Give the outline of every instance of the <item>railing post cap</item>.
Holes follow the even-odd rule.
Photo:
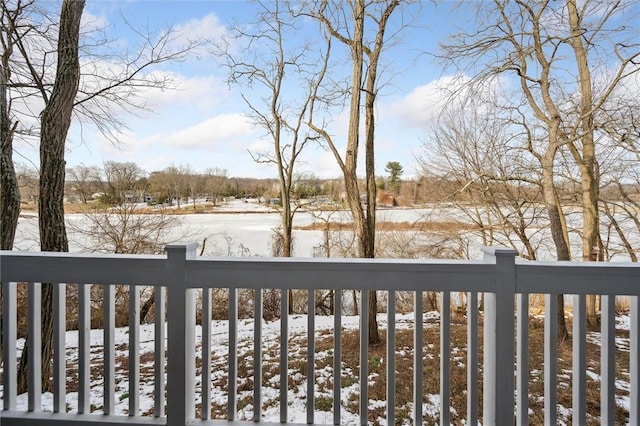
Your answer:
[[[519,253],[518,251],[510,248],[490,246],[484,246],[480,248],[483,253],[497,257],[516,257]]]
[[[173,251],[187,251],[194,250],[200,245],[196,242],[178,242],[176,243],[168,244],[164,247],[166,252]]]

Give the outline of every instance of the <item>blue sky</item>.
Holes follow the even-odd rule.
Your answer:
[[[159,65],[153,72],[167,74],[175,83],[178,89],[164,92],[149,90],[144,95],[148,110],[137,115],[120,115],[129,128],[118,135],[119,145],[115,146],[91,126],[72,124],[66,157],[68,168],[79,164],[100,165],[105,161],[133,161],[149,172],[173,165],[187,165],[197,172],[216,167],[227,169],[230,176],[257,177],[276,177],[275,166],[256,164],[248,153],[269,149],[269,139],[263,136],[264,132],[251,126],[246,116],[247,108],[241,98],[244,88],[227,86],[225,70],[204,50],[183,62]],[[451,77],[427,52],[435,52],[438,43],[455,30],[455,24],[469,19],[452,12],[454,2],[440,2],[438,6],[424,1],[406,12],[405,19],[418,14],[411,27],[402,32],[396,43],[383,56],[384,70],[380,78],[388,83],[381,88],[377,109],[376,165],[378,175],[385,175],[384,166],[390,161],[399,161],[405,168],[405,178],[414,175],[416,163],[415,156],[419,154],[428,122],[437,112],[441,96],[436,88],[451,82]],[[244,0],[192,1],[151,0],[147,1],[105,1],[87,0],[84,19],[86,25],[106,26],[109,35],[123,48],[134,46],[137,42],[135,35],[123,23],[124,18],[135,28],[156,31],[172,26],[181,37],[203,37],[216,40],[227,32],[231,23],[247,24],[253,19],[255,4]],[[339,177],[340,171],[331,153],[316,145],[310,145],[298,167],[298,173],[311,173],[320,177]],[[330,130],[337,141],[343,140],[346,130],[345,114],[335,114]],[[19,147],[20,153],[36,163],[38,156],[36,148]]]

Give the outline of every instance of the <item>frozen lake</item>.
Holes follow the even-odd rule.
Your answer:
[[[186,214],[175,216],[180,225],[171,230],[167,239],[171,241],[195,241],[201,244],[206,237],[205,254],[213,256],[225,255],[240,256],[271,256],[270,243],[275,230],[280,225],[280,215],[276,210],[250,201],[235,200],[222,207],[214,214]],[[23,214],[19,220],[15,246],[19,250],[39,250],[38,219],[35,214]],[[323,232],[312,230],[294,230],[294,256],[299,257],[313,257],[314,248],[323,242]],[[433,210],[425,209],[391,209],[378,211],[378,221],[413,223],[433,214]],[[322,212],[311,213],[306,211],[301,211],[295,214],[294,225],[300,227],[316,223],[322,223],[329,215],[332,222],[350,222],[350,213],[346,211]],[[72,226],[67,227],[71,252],[85,251],[87,236],[74,234]],[[86,218],[81,214],[66,215],[67,224],[81,227]],[[183,205],[184,210],[188,210],[191,206]],[[441,208],[439,215],[444,215]]]
[[[206,240],[204,256],[271,256],[271,243],[275,230],[280,226],[280,216],[277,210],[250,200],[235,200],[216,208],[216,214],[183,214],[172,216],[177,223],[162,241],[194,241],[201,244]],[[469,222],[462,211],[456,207],[438,205],[431,208],[410,209],[406,208],[380,209],[377,213],[377,222],[414,223],[419,221],[456,222]],[[19,250],[39,250],[38,219],[35,214],[27,212],[20,217],[16,237],[15,248]],[[80,214],[66,215],[68,233],[71,252],[96,251],[97,244],[93,242],[91,236],[74,232],[74,228],[88,229],[86,216]],[[294,229],[294,257],[314,257],[314,248],[323,244],[324,234],[321,230]],[[314,223],[323,224],[328,218],[332,223],[351,222],[350,212],[346,211],[311,212],[302,210],[295,214],[294,227],[304,227]],[[528,233],[540,260],[553,260],[555,252],[547,225],[541,223],[539,227],[529,226]],[[465,240],[468,256],[473,259],[481,258],[480,248],[482,242],[478,232],[465,232],[452,230],[451,236]],[[611,261],[630,261],[625,252],[621,250],[617,236],[608,232],[603,223],[602,235],[606,235],[613,249],[619,250]],[[579,233],[571,232],[571,239],[573,256],[579,256],[582,248]],[[627,222],[627,236],[634,245],[640,241],[640,236],[632,223]],[[510,247],[511,243],[504,234],[495,231],[493,245]],[[580,229],[579,214],[569,214],[568,220],[572,229]],[[422,234],[420,242],[430,244],[439,244],[438,240]],[[509,236],[520,252],[525,250],[514,234]],[[187,213],[191,207],[188,203],[181,206]],[[410,232],[417,235],[418,231],[410,231],[405,234],[408,240]],[[392,253],[401,253],[402,251],[392,249]],[[381,240],[382,233],[376,239]]]

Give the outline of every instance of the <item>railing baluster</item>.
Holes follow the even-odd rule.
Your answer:
[[[2,282],[3,291],[2,310],[3,319],[2,323],[3,341],[3,410],[15,410],[17,403],[17,376],[16,353],[17,327],[17,283],[13,282]]]
[[[450,349],[450,337],[451,333],[450,326],[450,302],[451,296],[450,292],[442,292],[440,312],[440,420],[439,425],[450,425],[450,358],[451,354]]]
[[[601,308],[601,413],[601,424],[612,425],[615,423],[615,325],[615,295],[602,295]]]
[[[518,426],[528,426],[529,391],[528,387],[529,381],[529,293],[522,293],[517,296],[518,300],[517,317],[517,373],[516,384],[517,388],[516,401],[516,420]]]
[[[366,426],[368,423],[368,346],[369,324],[369,297],[367,290],[361,290],[360,295],[360,302],[361,306],[360,313],[360,364],[359,368],[360,390],[360,407],[359,411],[360,415],[360,426]]]
[[[334,334],[333,357],[333,419],[334,425],[341,425],[341,350],[342,310],[342,290],[336,289],[334,292]]]
[[[582,425],[586,424],[586,370],[587,366],[586,341],[586,295],[573,295],[573,309],[572,364],[572,420],[574,425]]]
[[[280,422],[285,424],[287,420],[288,402],[288,327],[289,297],[289,292],[285,289],[281,289],[280,336],[280,387],[279,391],[280,417]]]
[[[307,311],[308,315],[307,334],[307,405],[306,409],[307,415],[307,424],[314,424],[315,396],[315,342],[315,290],[310,288],[308,291],[308,302]]]
[[[414,380],[414,390],[413,394],[414,404],[414,425],[422,424],[423,420],[423,399],[424,401],[423,378],[424,363],[423,356],[423,291],[416,291],[414,298],[414,358],[413,362]]]
[[[66,314],[66,284],[53,284],[53,295],[54,343],[53,366],[53,378],[54,393],[53,413],[66,413]]]
[[[202,352],[201,356],[202,362],[202,383],[201,406],[201,418],[208,421],[211,417],[211,383],[212,379],[211,374],[211,350],[212,346],[211,341],[211,332],[212,310],[211,302],[212,292],[211,288],[203,288],[202,293],[202,341],[201,348]]]
[[[557,312],[558,306],[557,295],[553,294],[545,294],[545,301],[544,338],[545,345],[544,354],[544,417],[545,425],[557,425],[557,323]]]
[[[78,414],[91,413],[90,398],[90,340],[91,324],[90,320],[91,310],[90,299],[91,285],[87,284],[78,284],[78,340],[79,344],[78,367]]]
[[[164,415],[165,401],[165,364],[166,357],[165,346],[166,332],[165,328],[166,306],[166,295],[164,287],[157,285],[154,289],[154,347],[155,355],[154,359],[155,363],[154,368],[154,417],[160,417]]]
[[[41,352],[42,348],[41,331],[42,327],[41,316],[41,298],[42,283],[28,282],[28,332],[29,336],[28,343],[29,360],[28,365],[28,411],[41,411],[42,372],[41,367]]]
[[[478,425],[478,292],[469,292],[467,303],[467,418],[467,425]]]
[[[640,296],[630,296],[631,309],[630,316],[630,396],[630,402],[629,425],[640,424],[640,335]]]
[[[262,415],[262,329],[263,307],[263,297],[262,289],[256,289],[254,295],[254,346],[253,369],[254,373],[253,406],[253,422],[260,422]]]
[[[128,363],[129,392],[128,396],[129,400],[129,416],[138,416],[140,408],[140,359],[139,355],[140,339],[140,289],[135,285],[129,285],[129,346],[128,350],[129,354]]]
[[[237,321],[238,317],[237,312],[237,288],[229,288],[229,350],[228,357],[229,361],[228,374],[228,396],[227,419],[231,421],[235,420],[236,414],[237,392]]]
[[[396,330],[395,326],[396,318],[395,306],[396,302],[396,293],[393,289],[388,291],[387,316],[387,345],[386,349],[387,365],[386,372],[387,416],[387,425],[395,425],[395,351],[396,343],[395,334]]]
[[[115,328],[115,286],[111,285],[104,285],[103,316],[104,314],[103,331],[104,335],[103,339],[104,347],[103,371],[104,385],[104,392],[103,413],[109,415],[114,414],[115,408]]]

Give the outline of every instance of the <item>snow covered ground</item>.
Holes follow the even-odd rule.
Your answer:
[[[306,423],[306,379],[298,368],[292,365],[297,361],[304,362],[306,355],[307,315],[290,315],[289,320],[289,375],[296,384],[288,389],[288,422]],[[262,392],[263,404],[263,421],[279,422],[279,377],[277,373],[280,321],[263,322],[262,367],[268,378],[263,384]],[[238,321],[238,348],[239,370],[248,369],[238,377],[238,419],[252,420],[253,408],[250,402],[252,394],[251,372],[253,343],[253,319]],[[220,408],[226,405],[227,399],[226,387],[222,386],[228,366],[228,321],[212,321],[212,406]],[[153,413],[154,341],[153,325],[141,325],[140,330],[140,413],[149,415]],[[115,382],[116,414],[128,415],[128,378],[127,374],[128,340],[128,328],[117,328],[115,336],[116,378]],[[102,330],[92,330],[90,338],[92,375],[90,401],[96,415],[101,413],[103,389],[103,380],[101,371],[103,350]],[[68,331],[66,335],[66,347],[68,371],[68,392],[66,397],[68,412],[77,412],[78,394],[73,390],[78,356],[78,331]],[[341,399],[342,411],[341,424],[350,425],[359,424],[359,418],[352,408],[359,395],[358,381],[344,387],[344,380],[352,379],[358,372],[345,367],[342,372],[343,384]],[[324,365],[316,370],[315,380],[316,398],[330,399],[333,374],[331,363],[320,362],[333,356],[329,345],[329,349],[322,349],[317,345],[316,356],[317,363]],[[333,329],[333,316],[316,316],[315,342],[327,339]],[[616,389],[623,394],[616,397],[617,405],[629,411],[630,402],[628,397],[629,385],[627,376],[616,379]],[[439,394],[424,394],[423,412],[436,419],[440,403]],[[397,315],[396,330],[413,329],[413,314]],[[332,424],[331,408],[315,407],[316,422]],[[358,330],[358,316],[343,316],[342,328],[346,332]],[[439,318],[438,312],[426,312],[423,317],[426,328],[438,328]],[[570,424],[571,408],[558,405],[559,424]],[[571,370],[559,369],[558,387],[566,387],[570,385]],[[196,403],[201,403],[200,395],[202,390],[200,363],[196,362],[198,367],[196,381]],[[42,410],[52,412],[53,396],[48,393],[42,397]],[[618,351],[629,352],[629,338],[617,337],[616,342]],[[625,314],[617,318],[617,330],[629,330],[629,318]],[[201,356],[201,327],[196,325],[197,357]],[[371,398],[369,403],[370,409],[385,407],[386,401]],[[18,396],[18,410],[27,410],[27,394]],[[462,354],[459,362],[464,362],[465,347],[452,347],[451,354]],[[599,381],[599,372],[590,365],[588,373],[591,380]],[[590,331],[588,338],[591,343],[599,344],[599,333]],[[537,369],[530,372],[532,381],[541,379],[542,372]],[[386,316],[382,314],[377,317],[381,328],[386,329]],[[395,408],[411,412],[411,403]],[[397,356],[406,355],[405,349],[396,347]],[[379,417],[375,424],[386,424],[384,417]],[[21,338],[18,343],[19,352],[25,343]],[[371,374],[368,381],[376,381],[376,374]],[[434,357],[432,353],[425,353],[425,359]],[[428,351],[434,346],[425,342]],[[399,382],[396,386],[410,386]],[[412,424],[407,420],[402,424]]]

